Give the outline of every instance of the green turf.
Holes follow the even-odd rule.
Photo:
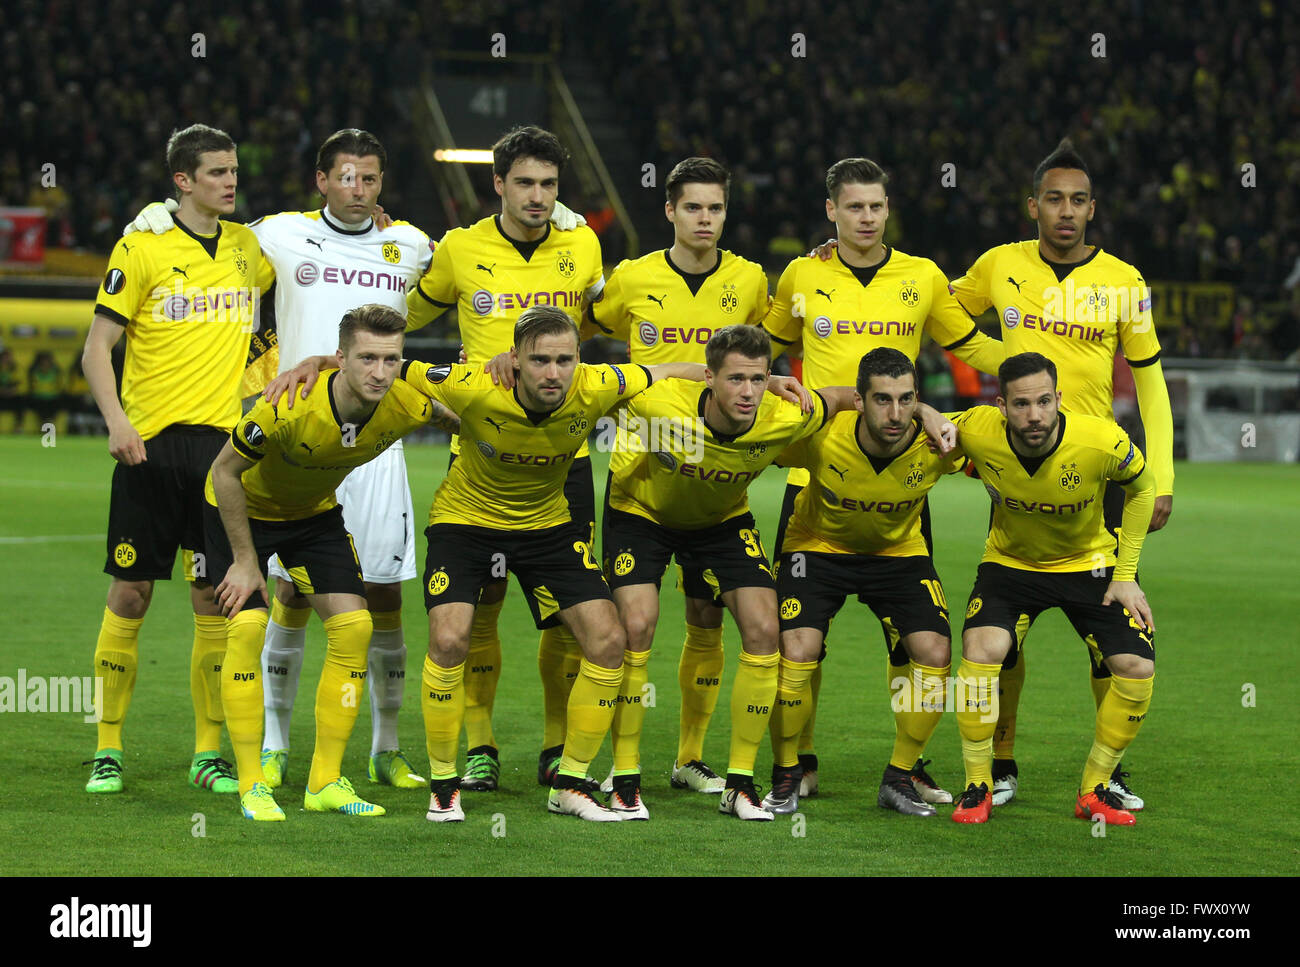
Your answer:
[[[465,795],[467,822],[451,827],[424,821],[427,794],[372,787],[365,780],[370,727],[363,708],[344,771],[390,813],[380,821],[306,814],[300,804],[312,736],[312,698],[324,640],[314,621],[295,719],[290,782],[278,795],[289,822],[258,827],[240,818],[235,799],[191,790],[185,783],[192,745],[188,674],[191,622],[181,582],[161,583],[142,632],[140,675],[126,730],[126,793],[93,798],[82,791],[96,737],[79,714],[6,714],[0,717],[0,873],[85,875],[176,874],[919,874],[1283,874],[1300,869],[1300,845],[1286,812],[1296,765],[1299,587],[1294,546],[1300,527],[1296,466],[1180,465],[1173,523],[1147,542],[1141,569],[1158,626],[1159,669],[1152,711],[1125,763],[1148,806],[1135,829],[1113,829],[1101,840],[1072,815],[1072,793],[1093,732],[1085,650],[1059,613],[1040,619],[1028,642],[1029,675],[1020,720],[1021,797],[982,828],[958,828],[945,814],[924,822],[877,809],[875,791],[892,742],[880,632],[865,607],[850,605],[833,629],[817,732],[823,794],[803,804],[798,823],[744,824],[716,814],[716,799],[667,788],[676,739],[676,664],[681,642],[681,598],[665,591],[659,641],[650,666],[657,702],[647,719],[643,745],[644,788],[652,822],[599,826],[547,815],[535,774],[541,721],[535,632],[514,586],[501,620],[506,656],[495,718],[503,756],[502,792]],[[87,676],[108,580],[101,572],[111,462],[103,439],[64,438],[48,449],[32,438],[0,439],[0,546],[6,603],[0,675]],[[951,477],[938,486],[932,504],[940,573],[958,619],[973,577],[987,517],[987,499],[977,482]],[[411,445],[406,452],[417,513],[428,503],[447,461],[444,449]],[[960,748],[954,721],[946,717],[931,743],[932,772],[950,790],[961,782]],[[738,640],[728,627],[728,670],[705,756],[719,771],[725,766],[729,696]],[[408,681],[418,681],[426,631],[418,584],[408,584],[405,609],[410,653]],[[752,487],[752,503],[770,541],[784,477],[772,470]],[[400,732],[413,761],[424,763],[418,689],[410,684]],[[608,743],[592,769],[602,778],[609,768]],[[1247,683],[1256,688],[1255,707],[1242,707]],[[771,758],[765,745],[759,760],[760,781]]]

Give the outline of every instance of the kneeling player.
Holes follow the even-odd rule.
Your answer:
[[[383,807],[361,800],[340,770],[345,747],[354,726],[367,673],[367,654],[372,629],[360,567],[334,491],[351,470],[378,456],[403,435],[437,417],[452,427],[456,421],[418,388],[397,379],[406,322],[393,308],[370,304],[347,312],[340,323],[338,370],[316,383],[306,400],[293,407],[260,400],[238,424],[208,474],[206,524],[209,572],[217,583],[217,601],[230,618],[221,692],[237,763],[243,814],[253,820],[278,821],[285,818],[266,782],[261,761],[263,701],[260,661],[268,615],[264,592],[268,557],[278,554],[299,590],[323,619],[327,637],[326,659],[316,697],[316,743],[304,800],[305,809],[361,816],[383,816]]]
[[[660,578],[673,555],[684,569],[699,568],[711,571],[741,633],[742,651],[731,699],[732,734],[728,770],[719,811],[748,820],[771,820],[771,814],[762,808],[753,781],[754,760],[769,719],[777,684],[778,640],[775,583],[745,496],[749,485],[785,447],[819,430],[828,414],[850,405],[851,391],[838,386],[814,398],[811,412],[764,394],[770,371],[769,336],[758,327],[732,326],[716,331],[705,349],[709,372],[707,389],[678,384],[646,393],[627,408],[631,426],[643,427],[651,439],[637,453],[621,449],[612,459],[601,551],[628,638],[623,687],[614,726],[614,777],[611,808],[637,819],[649,816],[640,794],[639,741],[645,710],[641,700],[657,620]]]
[[[983,823],[989,818],[991,806],[993,736],[998,714],[998,676],[1004,659],[1023,639],[1034,619],[1048,608],[1060,607],[1098,660],[1110,669],[1114,681],[1096,712],[1095,739],[1084,769],[1074,814],[1081,818],[1101,816],[1109,823],[1133,826],[1135,819],[1108,785],[1113,771],[1137,733],[1150,705],[1154,677],[1153,618],[1134,574],[1155,501],[1155,483],[1127,434],[1110,420],[1060,411],[1054,363],[1036,352],[1011,356],[1000,366],[998,407],[977,406],[958,417],[959,449],[975,464],[994,504],[993,520],[967,609],[958,679],[957,719],[965,756],[967,786],[952,814],[956,822]],[[1127,494],[1116,557],[1114,539],[1104,526],[1102,496],[1108,479],[1122,486]]]
[[[626,818],[594,801],[587,770],[610,726],[622,676],[624,632],[591,547],[588,525],[573,522],[563,488],[568,470],[600,416],[664,376],[702,377],[703,367],[686,364],[617,367],[578,364],[578,329],[563,311],[548,305],[525,310],[515,326],[512,354],[517,378],[499,385],[478,366],[427,367],[413,363],[408,367],[427,376],[426,392],[461,413],[461,451],[436,494],[431,510],[424,581],[431,636],[422,679],[422,699],[432,780],[429,821],[463,821],[456,753],[465,707],[465,669],[476,605],[483,587],[515,572],[539,626],[556,614],[577,639],[584,655],[568,701],[566,739],[548,800],[548,810],[598,822]]]
[[[782,540],[778,569],[781,639],[780,677],[771,728],[774,752],[773,785],[762,806],[774,813],[796,812],[803,770],[798,761],[798,742],[812,709],[811,675],[817,668],[829,624],[851,593],[871,608],[883,626],[890,650],[896,734],[894,747],[878,793],[878,805],[910,815],[933,816],[936,810],[922,799],[912,779],[912,771],[943,714],[950,661],[950,635],[946,601],[923,535],[921,521],[927,493],[940,477],[962,466],[961,456],[932,454],[919,420],[915,366],[898,350],[880,347],[861,357],[853,411],[839,413],[821,432],[790,447],[776,459],[781,466],[807,468],[811,483],[799,493]]]

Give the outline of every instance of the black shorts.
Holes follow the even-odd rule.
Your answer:
[[[652,583],[659,588],[665,568],[675,555],[683,570],[694,569],[711,574],[716,581],[718,595],[743,587],[775,587],[774,577],[752,514],[747,512],[710,527],[696,530],[682,530],[664,527],[641,516],[607,508],[602,527],[602,550],[607,578],[611,588]]]
[[[1153,637],[1118,602],[1103,606],[1101,602],[1111,579],[1113,568],[1106,568],[1103,575],[1094,576],[1092,572],[1046,572],[1023,570],[990,562],[980,563],[968,603],[963,630],[977,627],[994,626],[1007,630],[1012,636],[1013,650],[1019,647],[1033,621],[1043,612],[1058,606],[1088,646],[1095,663],[1118,654],[1130,654],[1154,660]]]
[[[541,530],[503,530],[460,524],[437,524],[426,527],[427,549],[423,581],[426,610],[450,602],[477,603],[481,589],[513,572],[523,590],[538,629],[560,624],[558,612],[589,600],[613,600],[593,554],[586,525],[572,522]]]
[[[208,471],[230,434],[208,426],[171,425],[144,443],[147,461],[132,467],[117,463],[112,478],[105,573],[127,581],[170,580],[178,546],[183,550],[183,569],[186,580],[196,580],[192,555],[204,550],[204,486]]]
[[[267,561],[276,553],[299,593],[304,595],[338,593],[349,593],[365,597],[365,586],[352,537],[346,530],[341,505],[306,519],[290,521],[271,521],[249,518],[249,525],[263,578],[267,573]],[[218,510],[205,502],[204,518],[207,540],[207,570],[213,585],[219,585],[233,562],[233,553]],[[250,596],[240,610],[269,607],[263,593]]]
[[[781,632],[804,627],[818,628],[825,637],[831,621],[851,593],[871,609],[881,623],[893,664],[904,664],[908,659],[900,639],[915,632],[930,631],[951,638],[946,600],[931,558],[927,556],[893,557],[813,552],[795,552],[779,556],[778,588]]]

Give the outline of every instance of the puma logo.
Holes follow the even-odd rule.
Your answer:
[[[664,308],[663,302],[666,297],[666,293],[664,297],[656,297],[650,294],[647,294],[647,298],[660,306],[661,310]]]
[[[828,468],[832,471],[836,473],[841,481],[844,481],[844,479],[847,469],[842,470],[836,467],[832,464],[828,464]]]
[[[1008,276],[1007,281],[1012,284],[1016,287],[1018,294],[1021,290],[1021,286],[1025,280],[1023,280],[1020,282],[1016,282],[1012,276]]]
[[[486,266],[480,263],[481,264],[476,264],[476,269],[487,272],[489,275],[494,277],[493,269],[495,265],[495,263],[491,266]]]

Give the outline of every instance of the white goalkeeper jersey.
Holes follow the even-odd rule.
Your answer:
[[[338,347],[338,324],[344,312],[369,303],[387,304],[405,316],[407,294],[429,267],[434,246],[428,234],[401,220],[381,232],[371,223],[361,230],[350,230],[322,211],[290,212],[267,216],[249,223],[275,273],[274,305],[279,357],[279,372],[285,372],[310,355],[332,355]]]

